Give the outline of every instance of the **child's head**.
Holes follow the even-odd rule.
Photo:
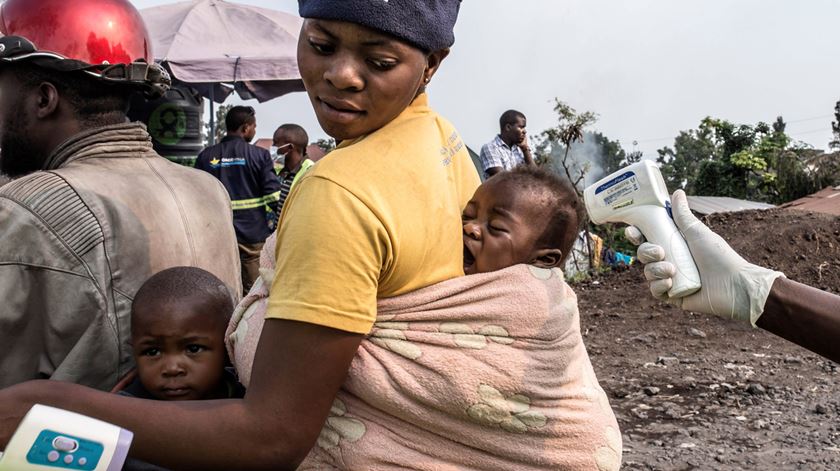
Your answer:
[[[231,296],[225,284],[209,272],[193,267],[176,267],[159,272],[147,280],[138,291],[133,301],[131,323],[133,352],[141,382],[149,393],[161,400],[193,400],[219,397],[224,393],[222,377],[226,361],[224,335],[233,307]]]
[[[585,217],[583,205],[568,182],[547,171],[529,166],[522,166],[510,171],[499,173],[486,181],[479,187],[463,211],[464,251],[464,269],[466,274],[487,272],[497,270],[521,263],[526,263],[545,268],[560,266],[570,252]]]

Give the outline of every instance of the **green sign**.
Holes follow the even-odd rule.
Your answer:
[[[187,127],[187,120],[186,113],[178,106],[171,103],[163,103],[151,113],[148,122],[148,131],[154,140],[163,145],[171,146],[177,144],[182,140],[186,133]]]

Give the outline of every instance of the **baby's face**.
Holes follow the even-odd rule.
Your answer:
[[[504,181],[500,183],[491,178],[480,186],[465,208],[462,215],[464,248],[464,274],[480,273],[498,270],[517,264],[530,262],[533,257],[535,244],[546,227],[547,221],[539,204],[535,205],[528,202],[527,193],[510,188],[511,183]]]
[[[137,312],[143,322],[133,322],[132,344],[141,382],[152,395],[161,400],[195,400],[219,397],[223,385],[221,380],[225,363],[224,328],[222,319],[215,320],[202,310],[206,307],[187,298],[166,306],[165,313],[160,306],[149,305],[144,309],[159,309],[154,313]]]

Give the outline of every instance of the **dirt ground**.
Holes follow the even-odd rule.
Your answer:
[[[712,316],[684,312],[650,297],[640,266],[625,271],[611,273],[573,285],[579,297],[582,329],[591,359],[621,425],[624,443],[624,470],[767,469],[840,470],[840,389],[837,364],[766,332]],[[768,211],[749,211],[712,216],[706,222],[749,261],[783,271],[791,279],[840,294],[840,218],[798,211],[776,209]]]

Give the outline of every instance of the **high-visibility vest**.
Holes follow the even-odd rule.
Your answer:
[[[300,169],[293,180],[291,188],[294,188],[295,184],[299,181],[300,177],[310,168],[316,163],[309,159],[305,159],[301,164]]]
[[[261,197],[238,200],[234,200],[231,202],[233,210],[242,210],[258,208],[262,206],[267,206],[272,203],[279,202],[280,191],[278,191]],[[303,174],[316,163],[309,159],[305,159],[301,164],[300,169],[293,180],[291,187],[292,189]]]

